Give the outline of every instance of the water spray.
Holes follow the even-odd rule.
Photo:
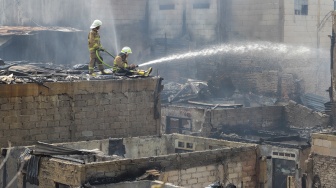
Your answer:
[[[228,44],[213,46],[209,48],[197,51],[194,51],[182,54],[177,54],[165,57],[155,60],[140,64],[139,67],[171,61],[177,60],[188,59],[196,57],[203,57],[220,54],[229,54],[227,53],[241,55],[245,53],[261,53],[259,52],[270,54],[289,55],[309,53],[310,49],[306,47],[300,46],[291,46],[283,44],[275,44],[268,42],[264,42],[259,44],[255,43],[234,45],[235,44]]]

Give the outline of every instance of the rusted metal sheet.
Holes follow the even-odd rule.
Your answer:
[[[37,27],[19,26],[0,26],[0,36],[4,36],[23,35],[31,35],[39,31],[50,31],[67,32],[75,32],[82,31],[77,29],[69,27]]]

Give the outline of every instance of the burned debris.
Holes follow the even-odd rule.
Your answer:
[[[34,63],[23,61],[17,61],[15,62],[5,62],[4,65],[0,66],[0,84],[13,84],[32,83],[36,83],[43,86],[43,83],[48,82],[68,82],[84,80],[95,80],[118,79],[122,79],[123,77],[119,75],[114,75],[111,70],[108,69],[105,71],[110,73],[106,75],[88,76],[88,70],[87,65],[79,64],[69,67],[59,65],[55,65],[51,63]]]

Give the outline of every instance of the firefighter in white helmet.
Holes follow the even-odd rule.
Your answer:
[[[132,52],[131,48],[127,46],[126,46],[124,47],[123,47],[120,53],[115,57],[114,62],[113,68],[113,72],[116,73],[127,75],[134,75],[149,76],[152,70],[151,66],[147,71],[141,70],[136,69],[137,66],[134,64],[130,64],[129,66],[127,58]]]
[[[98,30],[99,30],[102,23],[100,20],[94,20],[90,28],[91,30],[88,36],[88,44],[90,55],[89,70],[89,74],[91,74],[91,76],[94,72],[94,67],[96,62],[98,65],[98,69],[102,72],[100,73],[105,74],[104,69],[102,62],[100,62],[97,56],[96,51],[104,51],[100,41],[100,36]],[[99,52],[98,55],[100,55]]]

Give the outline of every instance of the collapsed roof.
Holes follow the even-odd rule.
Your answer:
[[[40,26],[36,27],[26,26],[0,26],[0,47],[2,47],[11,42],[12,37],[16,36],[29,35],[33,35],[41,31],[48,31],[67,32],[77,32],[82,31],[77,29],[69,27],[46,27]]]
[[[34,34],[39,31],[50,31],[67,32],[75,32],[82,31],[77,29],[69,27],[44,27],[40,26],[36,27],[24,26],[0,26],[0,36],[6,36],[25,35],[30,35]]]

